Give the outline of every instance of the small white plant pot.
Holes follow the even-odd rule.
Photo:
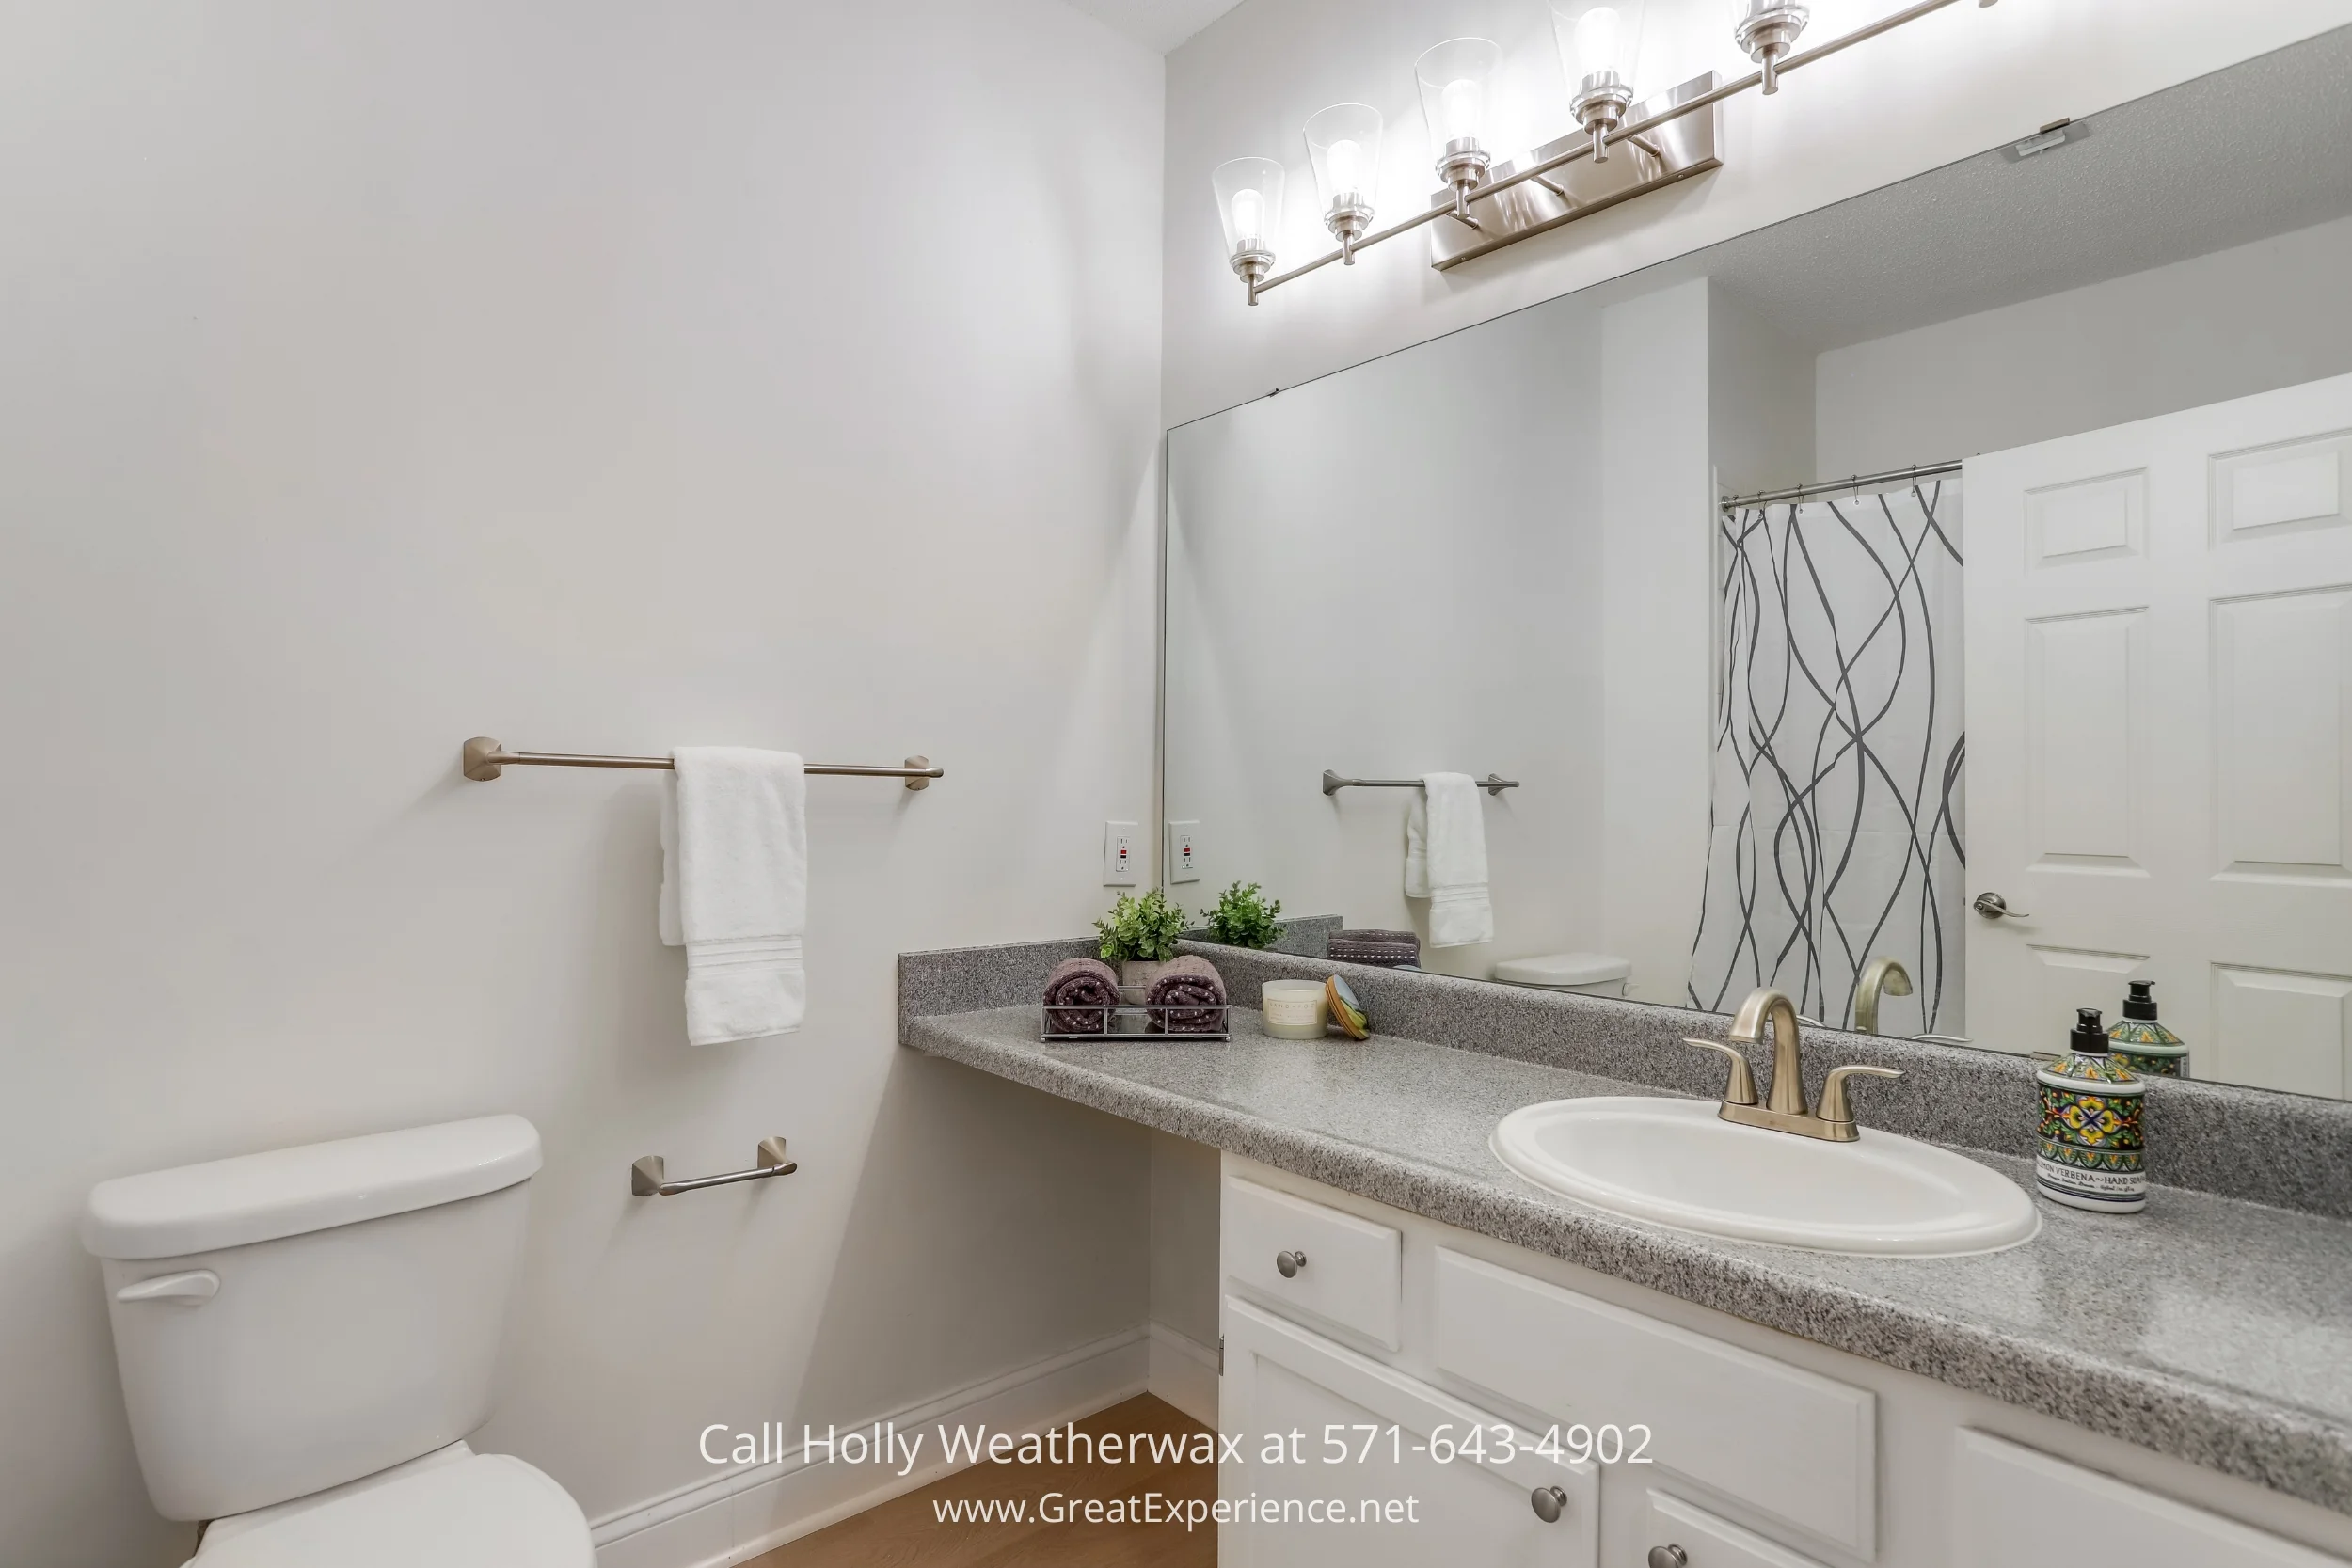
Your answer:
[[[1167,967],[1164,961],[1124,960],[1120,967],[1120,995],[1121,1003],[1131,1006],[1139,1006],[1148,1003],[1151,986]],[[1146,1015],[1136,1013],[1115,1014],[1114,1033],[1143,1033],[1149,1027]]]

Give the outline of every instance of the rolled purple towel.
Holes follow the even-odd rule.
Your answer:
[[[1328,939],[1327,956],[1331,961],[1347,961],[1386,967],[1417,966],[1419,961],[1419,941],[1414,932],[1374,929],[1351,929],[1332,934]]]
[[[1148,990],[1147,1001],[1155,1006],[1168,1006],[1174,1010],[1152,1014],[1149,1027],[1153,1032],[1184,1033],[1217,1033],[1226,1030],[1228,991],[1220,975],[1208,960],[1196,955],[1183,955],[1168,962]]]
[[[1119,1001],[1118,975],[1102,960],[1089,957],[1075,957],[1060,962],[1048,977],[1044,991],[1048,1034],[1102,1034],[1107,1031],[1108,1008]]]

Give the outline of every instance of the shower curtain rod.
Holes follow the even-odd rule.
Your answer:
[[[1823,481],[1804,485],[1725,498],[1719,504],[1724,511],[1747,506],[1777,504],[1887,486],[1899,483],[1960,473],[1963,466],[1959,459],[1915,466],[1867,475],[1857,475],[1842,481]]]

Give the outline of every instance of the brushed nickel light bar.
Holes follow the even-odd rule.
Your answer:
[[[1708,73],[1628,108],[1630,93],[1608,69],[1586,74],[1574,99],[1581,131],[1536,149],[1526,167],[1489,166],[1473,135],[1448,136],[1438,170],[1449,186],[1424,210],[1387,228],[1370,229],[1373,207],[1365,189],[1331,179],[1331,142],[1310,131],[1310,150],[1319,186],[1332,186],[1327,221],[1341,247],[1279,274],[1266,235],[1279,211],[1283,166],[1270,159],[1236,159],[1217,169],[1215,183],[1232,264],[1254,308],[1261,294],[1380,244],[1443,219],[1456,231],[1434,244],[1433,266],[1445,269],[1720,166],[1712,113],[1683,135],[1674,128],[1751,88],[1776,93],[1780,77],[1962,1],[1923,0],[1804,51],[1792,49],[1807,17],[1806,7],[1783,0],[1733,0],[1736,39],[1761,69],[1724,84]],[[1646,172],[1597,193],[1580,193],[1553,176],[1581,163],[1603,163],[1611,148],[1629,143],[1646,163]],[[1424,74],[1423,98],[1436,135],[1447,98],[1432,95]],[[1565,13],[1590,8],[1563,0],[1555,8],[1565,55],[1570,52]],[[1535,187],[1517,209],[1495,198],[1530,184]],[[1347,173],[1356,173],[1361,138],[1345,143]],[[1378,116],[1368,121],[1376,139]],[[1976,0],[1981,9],[1997,0]]]

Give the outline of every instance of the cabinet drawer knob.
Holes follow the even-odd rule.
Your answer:
[[[1689,1560],[1687,1554],[1678,1544],[1669,1544],[1651,1547],[1646,1555],[1647,1568],[1686,1568]]]
[[[1555,1485],[1535,1487],[1531,1494],[1531,1505],[1538,1518],[1548,1524],[1559,1522],[1565,1511],[1567,1497],[1563,1489]]]
[[[1307,1266],[1308,1259],[1304,1252],[1285,1250],[1277,1253],[1276,1266],[1282,1278],[1294,1278]]]

